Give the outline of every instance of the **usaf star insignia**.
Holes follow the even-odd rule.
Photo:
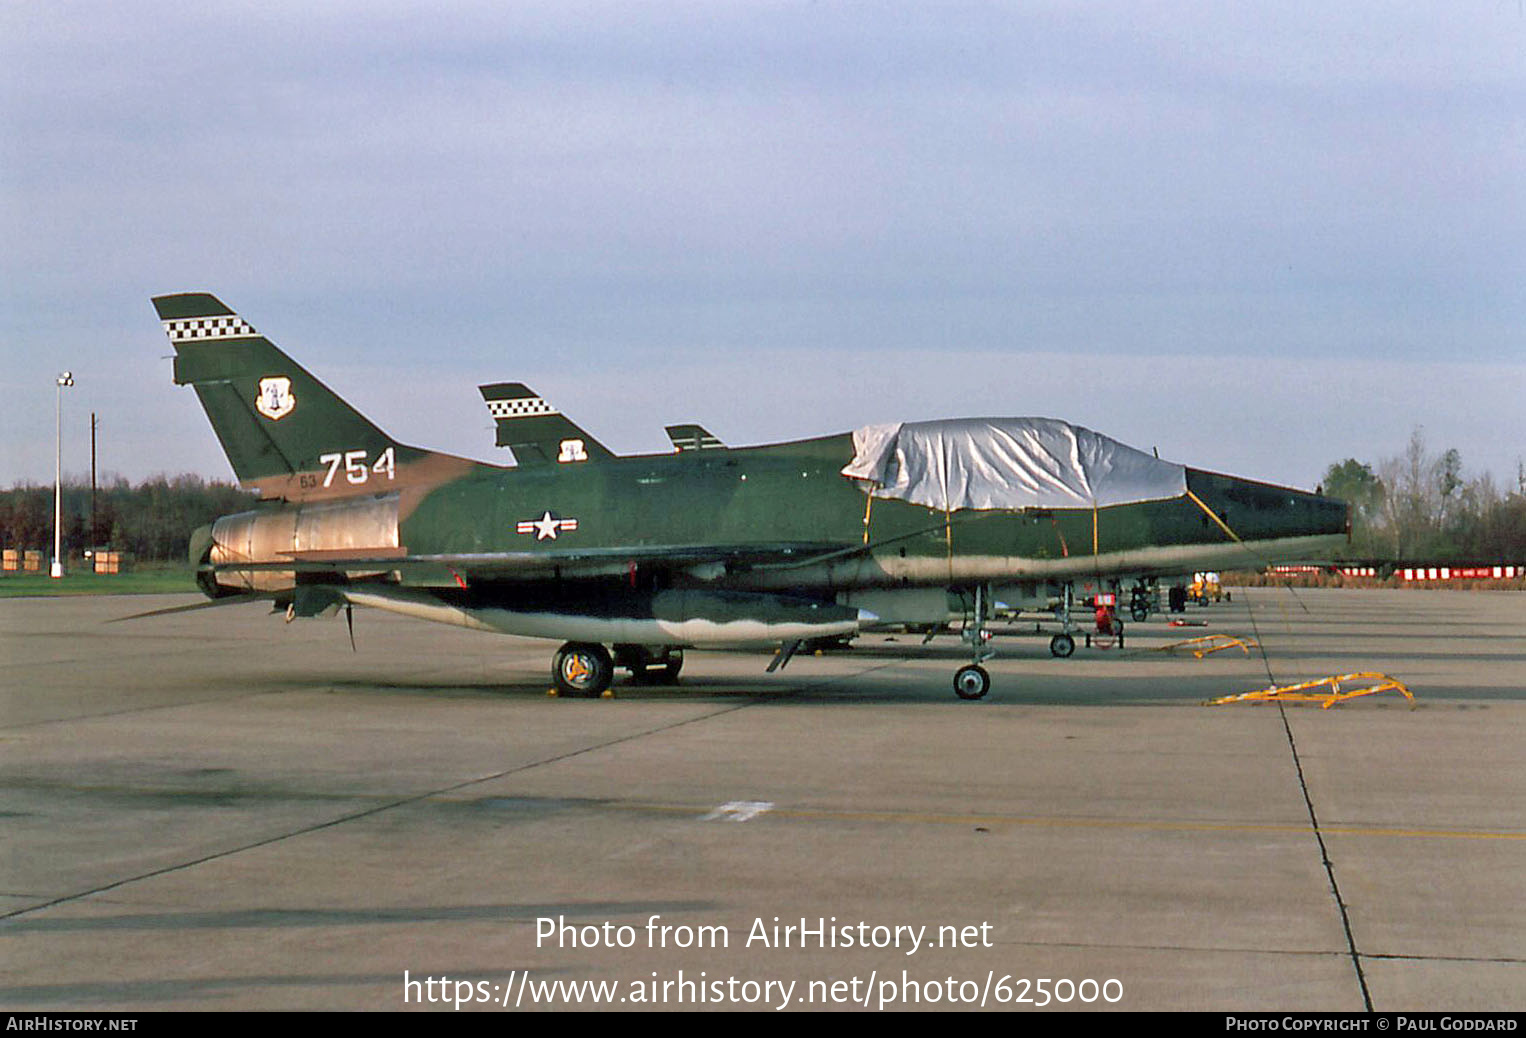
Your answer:
[[[556,516],[548,510],[540,519],[522,520],[517,522],[517,532],[521,534],[534,534],[537,540],[556,539],[559,533],[575,531],[578,527],[578,520],[574,518],[564,518]]]

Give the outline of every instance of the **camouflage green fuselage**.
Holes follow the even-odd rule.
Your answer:
[[[873,498],[839,472],[854,454],[847,434],[779,445],[611,459],[596,463],[505,469],[485,466],[428,492],[399,522],[399,541],[412,556],[586,551],[609,554],[609,573],[620,571],[619,550],[647,556],[655,549],[791,544],[795,562],[685,567],[680,551],[671,565],[642,562],[643,571],[661,571],[664,581],[830,593],[841,588],[949,585],[993,580],[1068,579],[1100,572],[1145,576],[1319,552],[1345,536],[1345,504],[1300,491],[1187,469],[1188,487],[1248,547],[1238,543],[1190,497],[1097,509],[960,510],[951,514],[898,500]]]

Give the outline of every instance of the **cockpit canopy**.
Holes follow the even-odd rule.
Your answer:
[[[864,426],[853,432],[855,459],[841,471],[874,497],[898,499],[946,511],[962,509],[1092,508],[1182,497],[1187,491],[1185,466],[1162,460],[1086,428],[1046,417],[960,419]]]

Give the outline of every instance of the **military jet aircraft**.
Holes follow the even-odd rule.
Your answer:
[[[849,433],[762,446],[728,447],[696,425],[670,430],[678,450],[663,455],[616,456],[521,383],[481,387],[516,467],[489,464],[397,443],[212,295],[192,292],[152,300],[175,350],[174,381],[193,387],[241,483],[261,494],[258,506],[196,531],[190,549],[200,588],[218,604],[266,597],[293,619],[362,606],[480,630],[563,640],[552,665],[553,682],[564,695],[598,695],[608,688],[617,665],[644,676],[676,680],[686,646],[776,644],[775,670],[806,640],[851,635],[864,623],[943,621],[952,592],[973,605],[964,633],[974,659],[953,676],[956,695],[975,700],[989,690],[987,621],[997,600],[1019,600],[1042,585],[1126,579],[1280,559],[1321,557],[1348,538],[1346,504],[1301,491],[1170,464],[1079,426],[1044,418],[972,419],[872,426]]]

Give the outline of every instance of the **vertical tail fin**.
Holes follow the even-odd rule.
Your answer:
[[[523,383],[497,383],[478,387],[496,423],[498,446],[508,446],[513,452],[517,463],[522,466],[604,460],[615,455]]]
[[[159,296],[152,300],[175,351],[174,382],[194,388],[239,481],[269,497],[305,499],[396,488],[406,473],[428,459],[447,459],[469,468],[473,463],[399,444],[270,342],[217,298],[205,292]]]

